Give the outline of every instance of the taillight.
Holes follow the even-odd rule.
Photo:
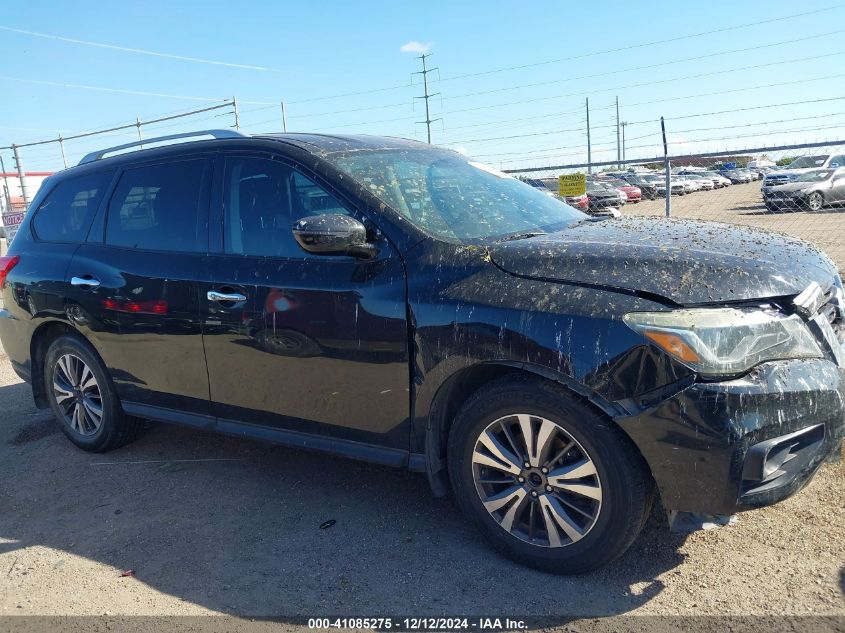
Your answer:
[[[0,258],[0,289],[4,286],[8,273],[17,265],[20,260],[20,256],[4,256]]]

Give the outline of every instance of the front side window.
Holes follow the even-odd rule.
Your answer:
[[[297,245],[292,232],[293,223],[307,216],[330,214],[349,215],[349,211],[334,197],[310,179],[285,164],[270,159],[254,157],[233,157],[227,159],[224,171],[223,203],[224,207],[224,248],[226,253],[264,257],[305,257],[306,253]]]
[[[106,234],[107,245],[147,250],[183,252],[205,252],[207,248],[207,224],[200,210],[200,204],[204,167],[204,160],[189,160],[128,169],[121,177],[109,204]]]
[[[83,242],[85,238],[111,176],[109,171],[67,179],[55,187],[40,206],[33,219],[33,230],[39,240],[52,242]]]
[[[453,152],[433,149],[409,150],[382,150],[351,152],[347,154],[329,155],[327,159],[421,229],[449,241],[471,242],[502,238],[508,235],[526,232],[559,230],[587,216],[552,196],[518,180],[478,163],[470,162]]]

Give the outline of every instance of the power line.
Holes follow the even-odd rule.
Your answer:
[[[621,69],[617,69],[604,72],[532,83],[448,96],[450,100],[522,89],[603,77],[607,76],[657,68],[675,64],[732,54],[746,52],[801,42],[845,33],[845,28],[835,31],[756,46],[702,54],[691,57],[675,59],[656,63]]]
[[[707,116],[773,108],[780,107],[821,103],[841,100],[845,99],[845,95],[836,97],[822,98],[773,104],[770,104],[714,111],[709,112],[675,116],[671,120],[677,120]],[[629,124],[640,124],[660,121],[658,119],[629,122]],[[840,74],[827,77],[818,78],[815,80],[822,79],[826,79],[845,76],[845,74]],[[748,90],[754,88],[744,88],[741,90]],[[783,84],[771,84],[774,85],[785,85]],[[800,80],[803,81],[813,81],[811,80]]]
[[[817,14],[842,8],[845,4],[841,3],[804,12],[786,15],[750,23],[743,23],[716,29],[659,40],[641,43],[619,48],[596,51],[574,56],[519,65],[492,69],[446,77],[437,81],[444,82],[534,67],[581,59],[596,56],[610,54],[696,38],[714,34],[733,31]],[[411,84],[403,83],[369,89],[310,98],[287,102],[293,104],[297,104],[336,99],[348,97],[409,88]]]
[[[586,131],[587,127],[553,130],[535,133],[495,137],[489,137],[478,139],[472,139],[450,140],[449,143],[456,144],[466,144],[484,142],[515,139],[532,137],[558,133],[575,132],[582,132]]]
[[[156,97],[176,99],[209,102],[220,101],[224,99],[217,97],[191,96],[152,92],[87,85],[34,79],[5,76],[0,76],[0,80],[10,81],[75,89],[80,89],[131,95]],[[241,100],[240,103],[250,104],[271,105],[279,105],[276,103],[257,101]]]
[[[787,123],[845,115],[845,111],[835,113],[766,121],[727,126],[720,126],[705,128],[699,128],[676,130],[672,130],[672,134],[679,134],[693,132],[740,128],[781,123]],[[505,152],[477,155],[483,157],[512,155],[531,155],[537,152],[547,152],[562,149],[569,149],[575,147],[583,147],[583,142],[582,144],[563,146],[535,148],[523,151]],[[647,134],[626,139],[627,142],[644,139],[660,134],[660,130],[656,129],[652,132]],[[633,147],[628,147],[625,149],[633,149]]]
[[[244,69],[275,73],[283,71],[278,69],[260,66],[240,64],[194,57],[173,54],[90,41],[43,33],[5,26],[0,26],[0,30],[58,41],[131,53],[190,62]]]
[[[832,129],[842,129],[842,123],[838,123],[834,125],[819,127],[813,127],[795,128],[762,132],[737,136],[727,136],[714,138],[685,140],[676,144],[704,143],[727,140],[731,140],[792,133],[801,132],[809,132]],[[660,142],[630,147],[627,149],[636,149],[652,147],[661,143],[663,141],[658,141]]]
[[[400,106],[405,107],[409,105],[407,101],[402,102],[377,106],[371,106],[359,108],[347,109],[328,112],[323,112],[308,114],[293,115],[288,118],[315,118],[332,115],[343,114],[354,112],[358,112],[376,110],[395,108]],[[278,108],[278,103],[274,105]]]
[[[753,154],[786,150],[807,149],[821,147],[845,146],[845,140],[826,140],[824,141],[807,142],[798,144],[744,148],[736,150],[726,150],[710,152],[699,152],[666,156],[662,154],[654,157],[643,157],[626,161],[637,163],[662,163],[666,160],[675,161],[681,161],[694,158],[720,157],[738,151]],[[587,167],[587,163],[580,164],[552,165],[518,168],[503,170],[507,173],[530,173]],[[616,164],[616,161],[599,161],[589,165],[593,167],[610,166]]]
[[[756,90],[834,79],[845,77],[845,72],[839,74],[796,80],[753,86],[746,86],[742,88],[685,95],[630,104],[626,104],[627,108],[657,103],[728,94],[738,92],[745,92]],[[672,117],[676,119],[704,116],[749,110],[763,109],[791,105],[799,105],[809,103],[817,103],[826,101],[842,99],[844,97],[834,97],[821,99],[807,100],[787,103],[756,106],[705,113]],[[632,125],[657,121],[654,118],[649,120],[628,122]],[[592,126],[592,129],[615,128],[615,124],[602,126]],[[608,109],[615,106],[611,105],[603,109]],[[599,109],[591,107],[591,111]]]
[[[752,65],[717,71],[653,81],[643,82],[615,87],[605,88],[597,90],[590,90],[509,102],[448,111],[447,114],[453,114],[506,106],[552,100],[569,97],[594,94],[598,92],[611,92],[633,88],[648,87],[658,84],[675,82],[710,76],[763,68],[791,63],[796,63],[829,58],[833,56],[845,54],[845,50],[807,57]]]
[[[842,8],[844,4],[837,4],[815,10],[768,19],[756,22],[747,23],[681,36],[626,46],[618,48],[592,52],[568,57],[549,60],[473,73],[452,76],[440,80],[442,82],[503,72],[518,70],[586,58],[599,55],[617,53],[652,46],[680,41],[694,38],[767,24],[820,13]]]
[[[67,141],[116,131],[136,127],[158,123],[184,117],[187,114],[182,114],[163,117],[144,122],[138,121],[134,123],[96,131],[81,133],[65,137],[61,140]],[[233,100],[193,111],[191,113],[201,113],[227,107],[233,106]],[[29,147],[58,142],[60,139],[49,139],[47,140],[37,141],[25,144],[16,144],[17,147]],[[0,147],[0,149],[11,149],[12,145],[7,147]]]
[[[113,93],[166,98],[208,102],[219,101],[223,99],[217,97],[191,96],[123,89],[59,82],[26,78],[22,78],[6,76],[0,76],[0,80],[10,81],[67,88],[89,90]]]
[[[780,130],[769,131],[753,134],[745,134],[738,136],[727,136],[715,138],[695,139],[685,140],[674,144],[683,145],[698,143],[710,143],[718,141],[742,139],[793,133],[834,129],[841,129],[842,123],[823,127],[795,128]],[[566,154],[555,153],[549,154],[535,155],[530,158],[537,159],[546,159],[564,156],[583,155],[583,150],[579,152],[573,152]],[[627,147],[626,150],[637,149],[641,149],[662,146],[662,141],[658,140],[653,143]],[[527,158],[517,158],[505,160],[499,162],[506,163],[510,163],[523,161]],[[607,145],[607,149],[598,150],[605,152],[610,151],[614,148]],[[643,159],[627,160],[627,162],[641,162]],[[733,151],[748,151],[739,148]],[[549,168],[552,169],[558,168],[558,166]],[[697,154],[690,154],[691,157]],[[617,161],[611,161],[613,164]]]

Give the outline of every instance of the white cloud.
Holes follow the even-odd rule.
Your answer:
[[[433,42],[424,43],[417,41],[409,41],[400,47],[401,52],[415,53],[426,54],[430,51],[434,44]]]

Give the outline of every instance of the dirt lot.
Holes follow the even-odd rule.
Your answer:
[[[606,569],[581,577],[554,577],[517,566],[491,552],[459,514],[452,499],[432,499],[424,476],[171,426],[151,424],[138,442],[108,455],[89,455],[68,444],[49,413],[33,408],[28,387],[20,382],[0,353],[0,615],[198,615],[219,613],[240,616],[354,614],[450,615],[455,614],[595,616],[608,615],[834,615],[837,628],[845,625],[845,464],[826,465],[804,491],[781,505],[741,515],[737,524],[687,536],[670,534],[660,513],[655,512],[638,542],[621,560]],[[841,265],[845,264],[845,213],[760,215],[759,182],[674,199],[674,215],[736,221],[793,233],[821,244]],[[624,213],[662,213],[661,200],[626,206]],[[319,529],[329,518],[337,521],[331,528]],[[118,577],[127,569],[135,570],[134,577]]]

